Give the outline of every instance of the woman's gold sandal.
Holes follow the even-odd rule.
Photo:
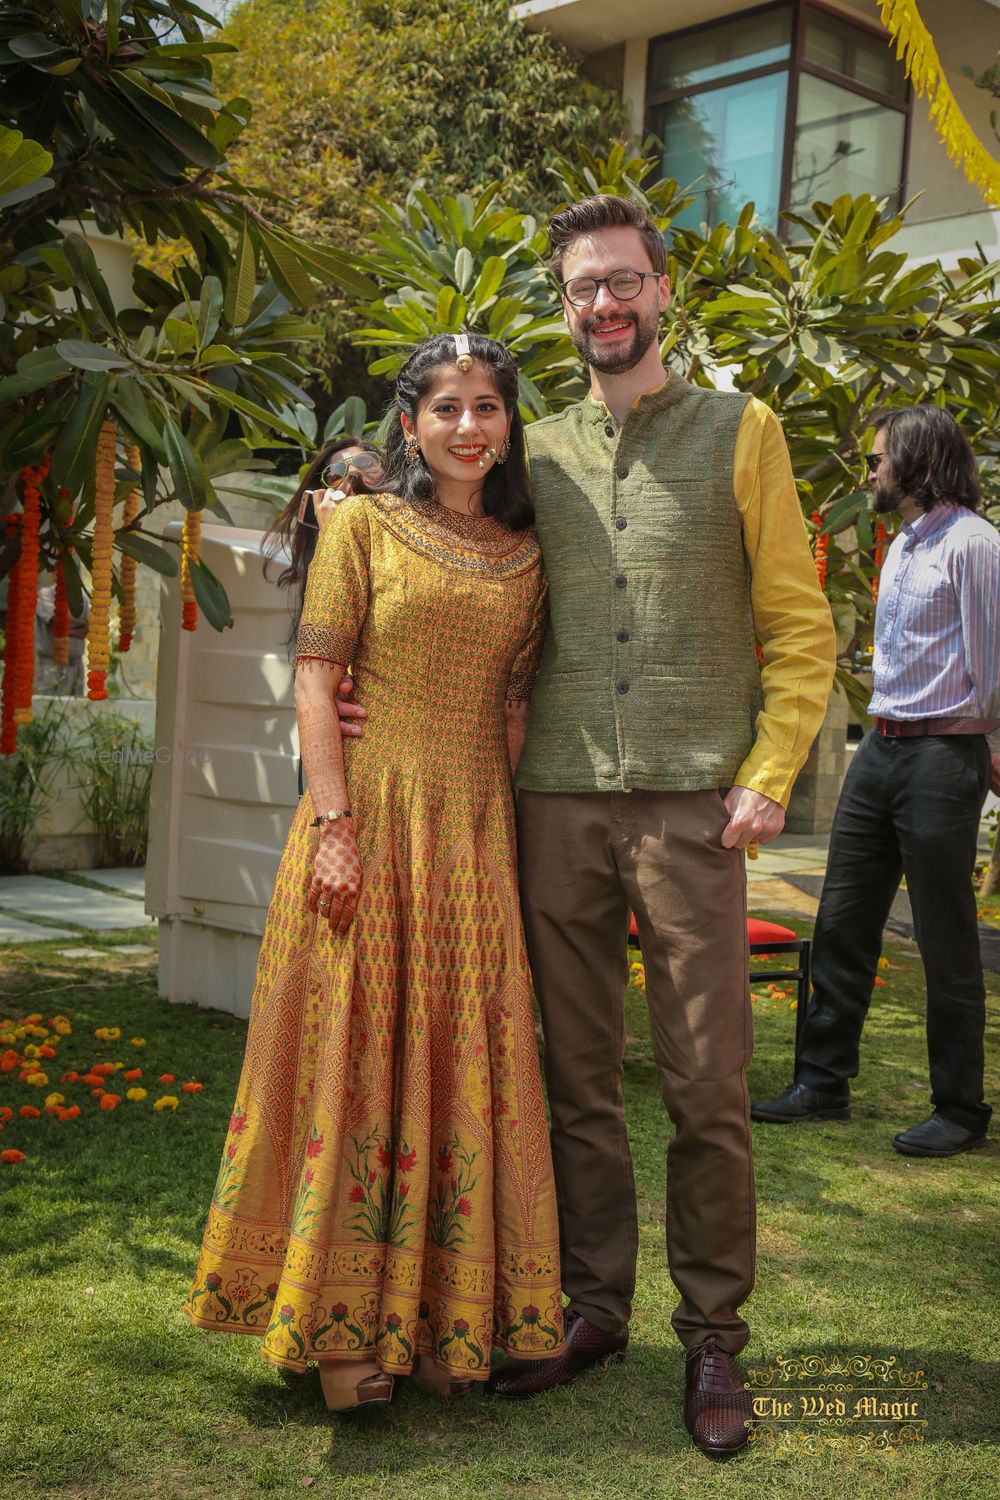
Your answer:
[[[334,1359],[318,1361],[321,1385],[328,1410],[337,1413],[353,1412],[358,1409],[386,1405],[391,1401],[394,1388],[394,1377],[380,1369],[374,1360],[356,1361]]]
[[[426,1357],[418,1356],[413,1368],[411,1379],[416,1387],[442,1398],[456,1398],[468,1395],[476,1383],[470,1379],[458,1379]]]

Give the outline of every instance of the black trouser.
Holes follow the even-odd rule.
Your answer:
[[[831,1087],[858,1074],[860,1037],[871,998],[884,925],[905,873],[916,938],[925,967],[927,996],[927,1037],[933,1105],[943,1116],[970,1129],[984,1131],[992,1112],[983,1099],[985,998],[973,881],[980,813],[990,782],[990,751],[984,735],[934,736],[890,739],[873,730],[860,745],[844,783],[831,834],[827,871],[815,928],[812,971],[814,991],[801,1046],[798,1080],[814,1087]]]

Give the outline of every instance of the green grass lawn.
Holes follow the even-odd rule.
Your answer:
[[[668,1318],[675,1299],[662,1251],[663,1149],[666,1136],[641,993],[631,990],[627,1086],[642,1228],[639,1284],[628,1359],[534,1403],[506,1407],[478,1396],[449,1404],[404,1387],[382,1417],[337,1421],[323,1409],[316,1373],[286,1377],[260,1359],[255,1340],[197,1333],[180,1316],[241,1062],[244,1025],[220,1014],[170,1007],[156,1000],[155,968],[142,957],[115,955],[120,944],[149,938],[141,932],[88,939],[101,960],[60,959],[56,942],[0,951],[3,1015],[66,1014],[75,1028],[49,1066],[50,1086],[85,1103],[80,1119],[11,1120],[0,1145],[25,1150],[25,1162],[1,1167],[0,1490],[6,1500],[59,1496],[93,1500],[250,1500],[259,1496],[412,1497],[416,1499],[659,1500],[663,1497],[939,1497],[957,1500],[999,1491],[996,1290],[996,1147],[949,1161],[923,1163],[896,1155],[890,1136],[928,1113],[920,964],[910,945],[887,946],[892,964],[867,1028],[853,1122],[755,1129],[760,1250],[747,1363],[757,1368],[805,1354],[894,1356],[900,1368],[925,1370],[926,1442],[866,1453],[845,1433],[814,1437],[814,1453],[788,1439],[716,1465],[694,1451],[679,1419],[684,1370]],[[759,999],[752,1093],[770,1095],[789,1081],[794,1020],[787,999]],[[103,1114],[82,1085],[59,1087],[59,1074],[102,1057],[142,1068],[150,1098]],[[40,1104],[48,1090],[29,1087],[14,1073],[0,1074],[0,1105]],[[153,1112],[152,1099],[167,1091],[181,1098],[177,1111]],[[99,1026],[121,1026],[122,1040],[102,1045],[92,1035]],[[1000,986],[990,975],[994,1043]],[[204,1083],[203,1093],[179,1092],[189,1077]],[[177,1076],[170,1088],[154,1082],[165,1070]]]

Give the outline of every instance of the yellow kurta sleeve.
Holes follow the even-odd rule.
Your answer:
[[[348,497],[337,506],[321,534],[308,574],[304,603],[296,641],[296,661],[309,658],[325,660],[345,667],[351,663],[368,609],[370,582],[370,529],[364,496]]]
[[[548,589],[546,576],[542,571],[529,629],[512,666],[506,696],[508,700],[530,700],[539,665],[543,640],[548,617]]]
[[[760,401],[751,398],[740,421],[734,459],[734,492],[743,520],[743,540],[751,571],[751,604],[764,660],[762,673],[763,707],[757,718],[754,746],[736,775],[736,784],[761,792],[786,807],[796,777],[823,722],[835,668],[836,643],[831,611],[817,578],[782,428],[776,415]]]

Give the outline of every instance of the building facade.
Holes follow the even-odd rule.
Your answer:
[[[696,200],[680,218],[681,225],[732,221],[745,201],[754,200],[761,223],[780,231],[779,209],[806,209],[813,200],[867,192],[900,204],[919,194],[898,244],[916,260],[938,257],[949,270],[980,244],[990,258],[1000,257],[1000,213],[985,206],[979,193],[949,159],[929,118],[927,100],[914,97],[880,18],[877,0],[779,0],[763,5],[730,0],[559,0],[526,0],[514,8],[529,28],[542,29],[584,53],[586,72],[621,91],[636,139],[653,134],[662,144],[664,174],[695,186]],[[918,11],[931,33],[955,99],[987,150],[996,145],[989,114],[997,103],[962,71],[986,69],[1000,48],[1000,0],[920,0]]]

